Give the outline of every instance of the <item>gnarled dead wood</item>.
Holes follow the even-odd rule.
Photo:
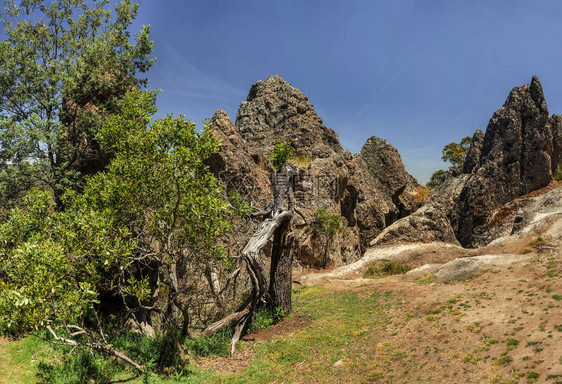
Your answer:
[[[235,346],[241,335],[243,329],[248,320],[252,317],[255,311],[261,303],[265,302],[265,296],[268,291],[268,280],[265,266],[260,254],[263,248],[277,229],[292,218],[293,212],[279,210],[274,212],[272,217],[264,221],[259,229],[248,242],[242,251],[241,258],[244,262],[251,279],[252,285],[252,295],[239,310],[208,326],[205,330],[192,336],[196,338],[209,336],[227,327],[235,327],[235,332],[232,340],[231,349],[231,354],[234,353]]]

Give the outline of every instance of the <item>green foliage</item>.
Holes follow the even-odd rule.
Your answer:
[[[472,137],[468,136],[463,138],[462,138],[460,143],[453,142],[445,145],[442,151],[442,159],[444,162],[448,162],[453,165],[446,170],[439,170],[433,173],[430,180],[427,184],[427,187],[431,189],[437,187],[449,178],[458,176],[461,172],[472,141]]]
[[[469,136],[462,138],[460,143],[453,142],[446,145],[445,146],[442,151],[442,160],[446,162],[448,161],[452,164],[453,172],[455,176],[461,173],[464,162],[469,149],[473,139]]]
[[[197,131],[194,123],[183,118],[168,117],[156,120],[147,128],[153,109],[153,98],[151,94],[134,91],[124,99],[120,113],[110,117],[99,136],[101,142],[115,149],[116,155],[106,171],[93,177],[84,191],[93,204],[102,209],[110,209],[119,221],[136,233],[148,235],[140,240],[144,248],[155,254],[158,262],[178,262],[183,255],[206,257],[222,257],[221,248],[217,247],[217,239],[230,228],[230,218],[233,212],[231,205],[222,199],[222,190],[216,179],[208,170],[205,160],[218,150],[218,143],[206,124],[202,132]]]
[[[242,217],[250,215],[253,211],[252,206],[244,200],[240,194],[235,190],[230,190],[228,200],[232,208],[236,215]]]
[[[283,143],[282,139],[279,137],[276,143],[274,149],[271,154],[267,156],[267,157],[276,171],[281,170],[287,162],[293,158],[291,149],[289,143]]]
[[[279,323],[285,316],[283,309],[279,307],[274,308],[266,307],[262,307],[256,311],[249,327],[248,332],[251,333],[255,333],[266,329],[275,324]]]
[[[558,164],[554,175],[554,180],[558,181],[562,181],[562,162]]]
[[[132,38],[128,29],[137,15],[139,5],[127,0],[117,3],[113,15],[106,0],[17,1],[5,0],[1,16],[7,38],[0,43],[0,161],[3,177],[9,177],[13,186],[6,191],[0,187],[0,198],[7,200],[19,196],[33,186],[50,189],[55,193],[57,202],[67,187],[75,188],[83,182],[83,173],[95,171],[86,159],[99,156],[102,167],[107,153],[94,139],[106,114],[118,111],[118,100],[128,91],[146,84],[147,80],[135,78],[137,74],[148,70],[154,61],[149,59],[153,44],[148,36],[150,27],[146,26]],[[34,16],[24,19],[24,15]]]
[[[127,368],[121,361],[114,359],[107,359],[102,355],[84,348],[77,349],[73,353],[69,353],[71,348],[67,346],[55,346],[55,350],[62,352],[63,357],[61,361],[50,363],[39,363],[37,375],[41,383],[84,383],[88,382],[105,383],[110,383],[116,376],[126,374],[130,377],[133,373],[127,372]],[[113,346],[126,353],[131,357],[140,361],[145,361],[151,372],[143,372],[143,378],[150,377],[153,371],[163,375],[172,377],[187,364],[181,358],[180,344],[181,342],[179,330],[172,330],[162,335],[158,335],[154,338],[148,338],[134,333],[122,333],[113,339]]]
[[[85,349],[78,349],[71,354],[65,356],[65,359],[59,364],[40,362],[38,366],[37,378],[39,383],[46,384],[79,384],[93,382],[102,384],[111,383],[111,378],[122,371],[122,367],[118,362],[105,359],[100,354],[94,354]]]
[[[185,339],[184,346],[191,354],[204,357],[213,356],[228,356],[230,353],[230,345],[232,337],[232,329],[225,329],[205,338],[195,339]]]
[[[323,260],[320,262],[325,266],[329,263],[328,255],[329,245],[334,235],[338,232],[344,231],[341,225],[341,217],[338,215],[329,215],[325,208],[321,208],[316,211],[315,215],[315,219],[312,225],[313,234],[322,236],[325,240],[323,255]]]
[[[108,211],[93,211],[84,200],[76,198],[65,212],[54,211],[54,200],[48,192],[32,191],[25,199],[23,208],[13,210],[8,220],[0,226],[0,327],[0,331],[12,334],[37,330],[46,325],[58,326],[79,322],[97,301],[98,290],[110,288],[103,278],[110,268],[124,270],[130,265],[130,256],[135,244],[127,236],[129,230],[116,224]],[[73,193],[69,193],[68,199],[76,197]]]
[[[105,146],[113,148],[116,154],[106,170],[88,179],[82,194],[69,190],[61,197],[66,210],[56,211],[54,197],[46,191],[33,191],[26,196],[23,207],[12,209],[6,221],[0,225],[0,332],[17,334],[50,326],[64,332],[65,327],[74,325],[89,328],[87,336],[79,336],[80,342],[97,344],[103,337],[97,326],[107,327],[104,322],[97,322],[96,305],[102,296],[121,297],[132,309],[148,299],[160,286],[151,285],[149,276],[155,268],[169,276],[176,272],[172,267],[179,263],[225,259],[216,241],[230,226],[232,205],[222,199],[222,191],[213,175],[208,171],[205,160],[218,149],[216,140],[207,128],[197,132],[194,124],[182,117],[159,119],[147,126],[155,109],[153,94],[134,91],[122,100],[120,113],[109,117],[98,138]],[[150,355],[123,344],[123,348],[146,363],[152,359]],[[168,286],[161,290],[171,295],[174,289],[169,280],[161,279],[160,284]],[[172,306],[171,297],[162,297],[162,302]],[[156,358],[158,368],[163,363]],[[163,340],[162,345],[174,344]],[[120,345],[114,339],[112,345]]]
[[[173,328],[153,338],[148,338],[142,335],[126,332],[118,335],[113,342],[115,346],[124,351],[131,357],[139,361],[151,362],[152,370],[156,372],[163,373],[174,367],[185,363],[181,358],[180,346],[181,342],[180,330]]]
[[[526,375],[527,381],[529,383],[533,383],[537,381],[540,376],[540,374],[536,372],[532,371],[528,371]]]
[[[342,231],[343,229],[341,226],[341,217],[338,215],[329,215],[325,208],[321,208],[316,211],[315,215],[315,219],[312,228],[315,233],[321,234],[330,238],[338,232]]]
[[[449,178],[451,177],[451,174],[444,170],[438,170],[432,174],[430,181],[427,184],[427,188],[432,189],[440,185],[444,182]]]

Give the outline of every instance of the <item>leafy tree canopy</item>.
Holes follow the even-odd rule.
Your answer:
[[[108,0],[61,0],[57,1],[25,0],[20,2],[5,0],[1,18],[7,38],[0,43],[0,171],[2,176],[12,180],[10,188],[0,188],[4,200],[16,197],[32,185],[53,190],[57,203],[66,188],[80,186],[83,173],[95,173],[108,163],[108,155],[94,138],[100,128],[103,114],[115,112],[120,98],[128,91],[146,84],[147,80],[135,78],[138,73],[147,71],[154,61],[149,58],[153,44],[149,37],[149,26],[144,27],[132,37],[128,29],[137,15],[138,4],[125,0],[117,4],[113,13],[108,7]]]
[[[0,225],[0,331],[15,333],[47,327],[65,330],[67,339],[98,350],[125,359],[112,349],[110,340],[102,330],[98,306],[107,295],[121,300],[123,309],[116,314],[123,321],[137,311],[164,305],[163,313],[174,313],[172,306],[178,305],[178,279],[184,278],[175,266],[203,259],[222,259],[222,249],[216,245],[218,238],[229,229],[233,207],[222,199],[222,191],[213,175],[208,171],[205,160],[218,149],[217,142],[209,128],[199,132],[193,123],[181,117],[159,119],[149,124],[155,111],[153,94],[134,90],[120,102],[120,112],[109,116],[96,138],[104,145],[114,150],[115,155],[106,169],[88,179],[82,193],[69,190],[61,197],[66,209],[57,212],[51,192],[34,190],[25,197],[23,207],[12,209],[6,222]]]
[[[472,142],[472,138],[468,136],[461,139],[460,143],[453,142],[445,145],[442,151],[442,161],[451,163],[451,166],[446,170],[439,170],[433,173],[430,180],[427,184],[427,188],[433,188],[438,186],[451,177],[455,177],[461,174],[464,163]]]
[[[473,139],[469,136],[462,138],[460,143],[453,142],[446,145],[445,146],[442,151],[442,160],[446,162],[450,162],[453,169],[448,169],[457,175],[461,173],[464,162],[469,149]]]

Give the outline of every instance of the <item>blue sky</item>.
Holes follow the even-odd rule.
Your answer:
[[[239,103],[245,99],[252,83],[276,73],[305,93],[325,123],[336,131],[344,148],[357,153],[370,135],[382,137],[398,148],[409,172],[425,184],[433,171],[445,166],[440,157],[443,145],[485,128],[493,112],[502,105],[511,88],[529,82],[535,73],[542,82],[551,113],[562,113],[562,35],[560,24],[562,17],[562,2],[550,1],[293,1],[223,1],[143,0],[138,22],[151,25],[158,64],[149,74],[150,87],[163,89],[158,104],[161,113],[185,114],[194,121],[202,121],[202,114],[211,116],[217,108],[225,109],[234,121]],[[346,128],[347,123],[372,100],[405,66],[403,73]],[[196,109],[183,96],[193,100]]]
[[[433,171],[446,166],[440,159],[442,146],[472,134],[478,128],[484,130],[493,112],[503,104],[511,88],[531,81],[532,75],[539,75],[551,113],[562,113],[562,1],[421,1],[405,0],[383,1],[293,1],[141,0],[140,12],[134,30],[142,24],[151,24],[157,63],[149,73],[150,87],[163,89],[158,99],[159,115],[182,114],[197,122],[222,107],[235,119],[238,106],[245,99],[252,83],[276,73],[305,93],[326,125],[336,130],[344,148],[356,153],[371,134],[382,137],[398,148],[407,168],[420,182],[425,183]],[[400,72],[399,77],[369,105],[385,86]],[[360,116],[351,121],[362,110]]]

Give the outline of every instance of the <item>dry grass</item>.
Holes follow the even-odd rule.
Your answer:
[[[420,186],[418,186],[415,193],[414,197],[414,201],[416,205],[421,205],[425,203],[429,195],[430,189],[426,187]]]
[[[295,156],[292,161],[298,166],[301,167],[308,167],[315,159],[316,158],[311,155],[302,155],[298,156]]]

